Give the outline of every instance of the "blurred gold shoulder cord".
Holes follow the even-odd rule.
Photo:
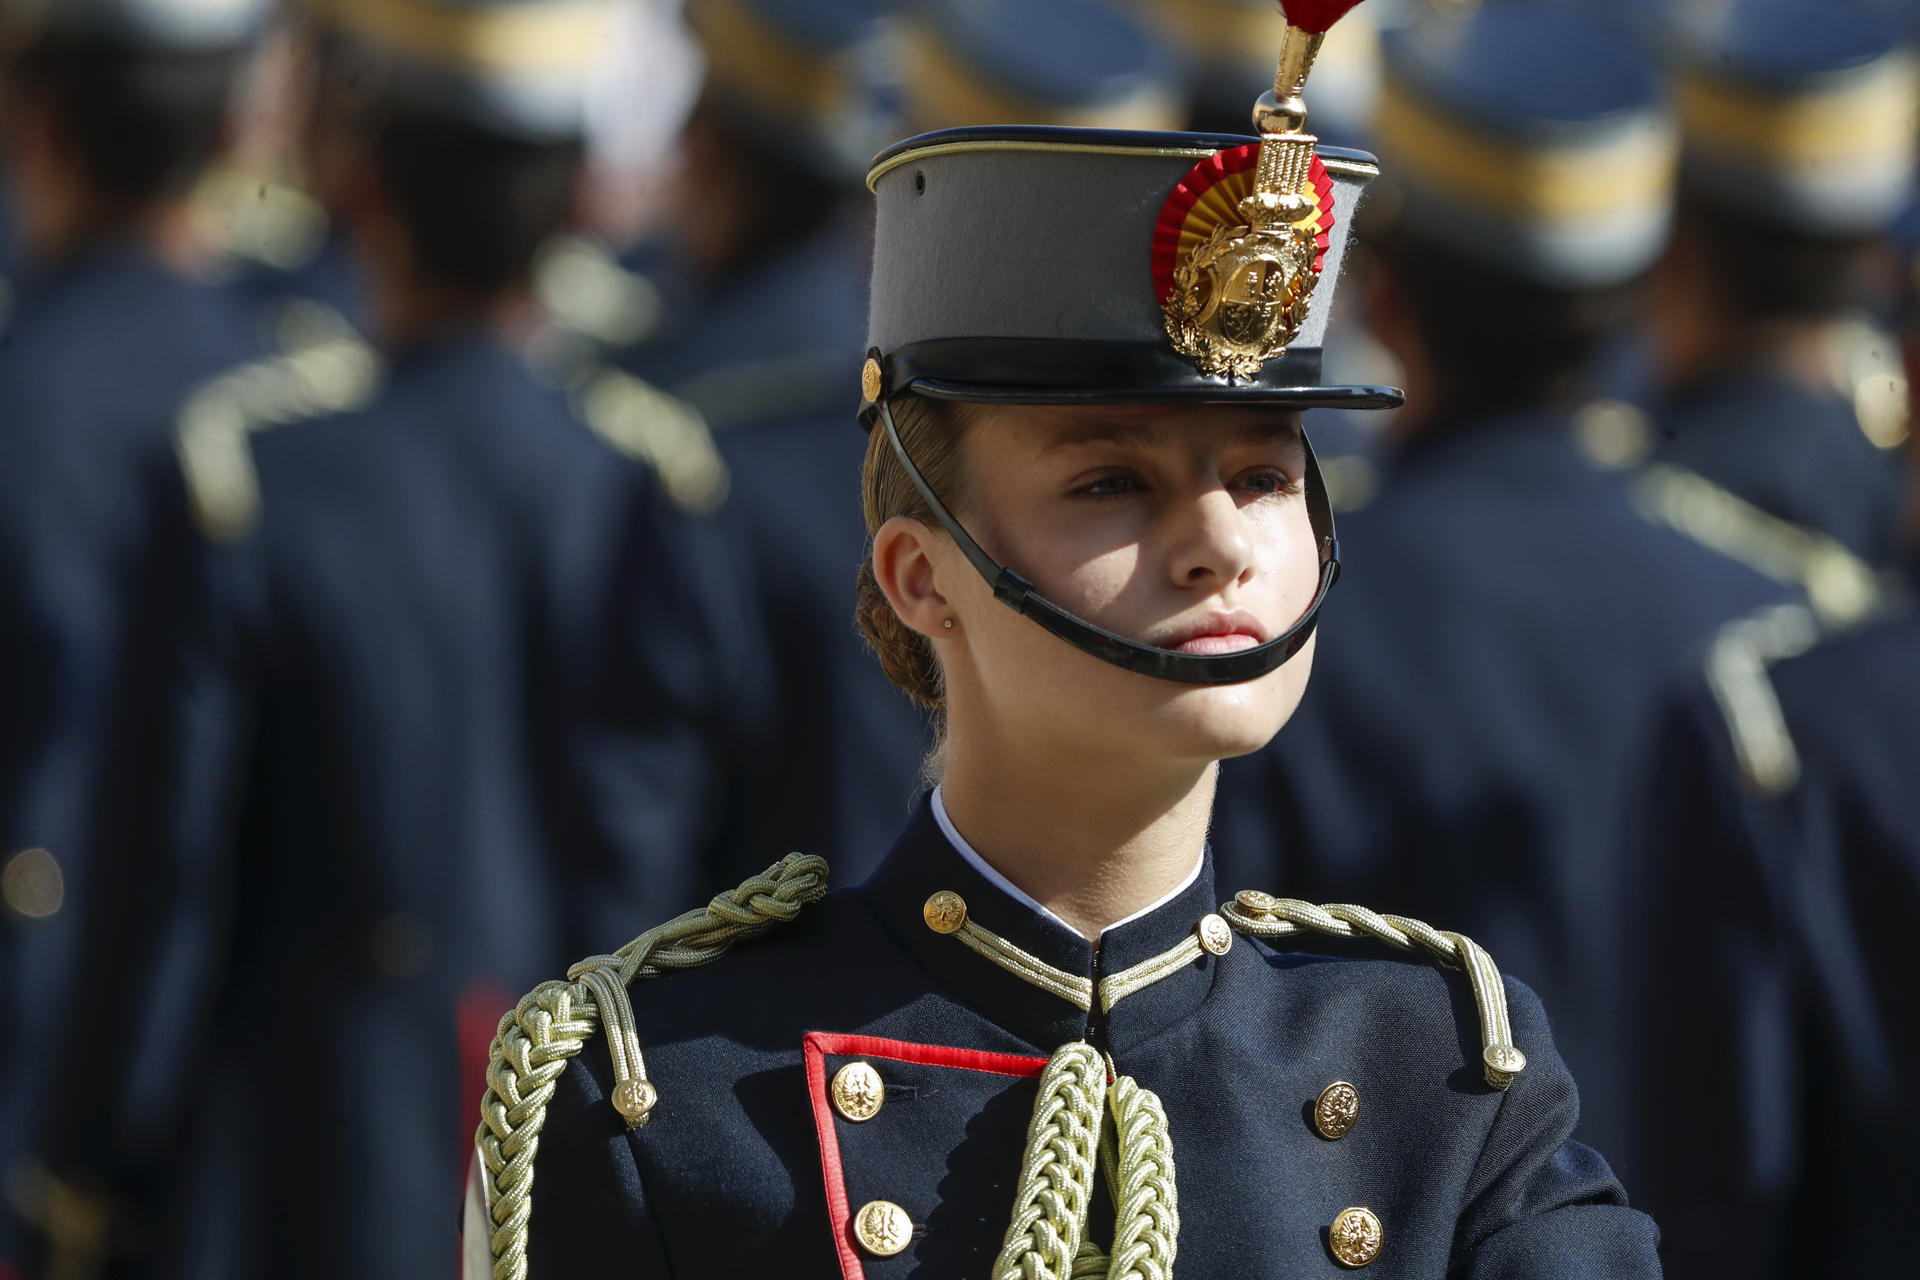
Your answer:
[[[612,954],[593,957],[572,966],[567,980],[546,982],[527,995],[502,1020],[492,1046],[476,1146],[482,1163],[494,1280],[524,1280],[538,1139],[560,1075],[598,1029],[604,1029],[614,1066],[613,1104],[632,1128],[644,1125],[659,1097],[647,1077],[626,987],[633,981],[710,963],[738,944],[792,919],[827,892],[827,864],[821,857],[795,853],[704,906],[650,930]]]

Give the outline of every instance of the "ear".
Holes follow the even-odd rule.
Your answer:
[[[884,523],[874,536],[872,557],[876,582],[897,614],[908,627],[928,638],[944,638],[952,633],[942,625],[952,617],[951,605],[936,585],[935,533],[930,527],[908,517],[895,517]]]

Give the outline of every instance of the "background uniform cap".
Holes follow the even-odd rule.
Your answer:
[[[1649,267],[1664,247],[1671,223],[1677,141],[1656,71],[1617,27],[1572,8],[1538,8],[1495,1],[1464,18],[1434,15],[1382,37],[1384,88],[1374,131],[1378,146],[1404,197],[1407,227],[1458,252],[1537,283],[1567,289],[1604,288],[1626,282]]]
[[[1684,6],[1668,20],[1673,46],[1679,50],[1678,105],[1684,140],[1683,179],[1690,192],[1811,235],[1847,236],[1881,231],[1912,203],[1915,171],[1917,91],[1916,62],[1894,9],[1822,0],[1731,0],[1712,6]]]
[[[1175,128],[1186,119],[1178,65],[1152,31],[1124,10],[1097,0],[931,0],[913,12],[902,35],[903,91],[909,122],[921,129],[991,125],[1079,125],[1121,129]]]
[[[897,132],[898,100],[882,38],[889,9],[883,0],[689,0],[686,17],[700,39],[708,63],[708,99],[747,128],[778,127],[791,156],[817,172],[855,187],[871,155]]]
[[[261,27],[271,0],[5,0],[0,5],[0,23],[26,35],[53,34],[100,36],[135,45],[190,51],[227,49],[248,42]]]
[[[602,78],[613,71],[618,44],[612,0],[306,0],[307,8],[359,58],[359,71],[378,92],[446,111],[504,135],[539,141],[581,136]]]

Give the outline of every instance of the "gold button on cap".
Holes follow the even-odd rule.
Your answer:
[[[1222,956],[1230,950],[1233,942],[1233,934],[1231,928],[1219,914],[1209,913],[1198,922],[1197,931],[1201,946],[1207,952],[1215,956]]]
[[[891,1201],[873,1200],[864,1205],[857,1214],[854,1225],[856,1237],[864,1250],[878,1257],[892,1257],[904,1251],[911,1242],[914,1227],[911,1219],[904,1209]]]
[[[868,404],[879,401],[883,388],[883,372],[878,359],[869,357],[863,366],[861,378],[863,395]]]
[[[1383,1227],[1378,1217],[1365,1207],[1350,1207],[1340,1213],[1329,1227],[1329,1247],[1336,1261],[1347,1268],[1365,1267],[1379,1256],[1383,1243]]]
[[[1360,1100],[1356,1088],[1346,1081],[1336,1080],[1325,1087],[1319,1094],[1313,1108],[1313,1126],[1324,1139],[1337,1140],[1347,1135],[1354,1127],[1359,1114]]]
[[[847,1119],[854,1122],[864,1122],[878,1114],[884,1103],[884,1085],[878,1071],[866,1061],[856,1061],[844,1065],[833,1077],[831,1091],[834,1107]]]
[[[967,916],[967,906],[963,898],[955,892],[943,890],[935,893],[928,898],[923,909],[926,925],[936,933],[951,934],[959,930],[965,923]]]

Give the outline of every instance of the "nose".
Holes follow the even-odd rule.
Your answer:
[[[1177,504],[1172,519],[1174,526],[1169,542],[1171,575],[1175,584],[1184,587],[1216,587],[1243,580],[1253,571],[1253,546],[1245,516],[1230,490],[1216,485]]]

